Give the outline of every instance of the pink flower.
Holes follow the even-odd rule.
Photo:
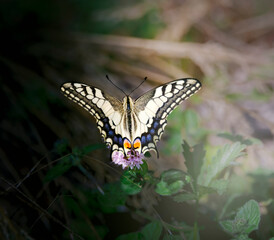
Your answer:
[[[140,153],[139,152],[134,150],[129,150],[131,151],[128,151],[126,156],[124,156],[124,154],[122,152],[118,151],[113,152],[112,157],[113,162],[118,165],[122,165],[123,170],[124,169],[128,166],[131,170],[132,169],[136,166],[139,170],[141,164],[143,164],[143,163],[142,159],[144,158],[144,154]]]
[[[112,158],[113,162],[118,165],[122,165],[122,167],[123,169],[128,166],[124,158],[124,154],[123,153],[119,151],[115,151],[114,153],[113,151]]]

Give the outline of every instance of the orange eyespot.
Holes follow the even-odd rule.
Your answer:
[[[124,143],[124,148],[129,149],[131,149],[131,143],[127,140],[125,140]]]
[[[141,143],[139,139],[136,139],[134,142],[133,147],[134,145],[134,149],[137,149],[141,147]]]

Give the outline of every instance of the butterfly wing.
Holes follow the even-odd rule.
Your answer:
[[[142,153],[145,153],[146,151],[153,150],[158,153],[156,146],[157,141],[159,141],[164,131],[167,121],[166,122],[167,117],[172,111],[176,107],[183,101],[187,99],[201,88],[201,84],[198,79],[189,78],[179,79],[160,86],[156,88],[149,91],[135,100],[135,111],[140,123],[142,131],[140,135],[142,146]]]
[[[123,145],[122,136],[118,132],[119,126],[123,117],[122,104],[119,100],[105,93],[98,88],[93,87],[80,83],[66,83],[62,85],[61,90],[66,97],[75,102],[82,107],[88,111],[95,119],[99,130],[101,135],[106,143],[108,147],[111,147],[111,151],[118,150],[123,151]]]

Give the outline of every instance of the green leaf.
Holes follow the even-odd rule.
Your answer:
[[[156,188],[155,190],[158,194],[163,195],[171,195],[176,193],[180,190],[181,190],[184,185],[184,181],[183,180],[185,175],[182,171],[173,169],[170,170],[166,171],[165,171],[161,174],[160,181],[156,184]]]
[[[183,187],[184,183],[183,181],[179,180],[168,185],[168,183],[162,180],[158,183],[157,183],[155,191],[159,194],[165,196],[171,195],[176,193]]]
[[[235,159],[243,155],[243,150],[247,147],[238,142],[236,142],[236,143],[224,145],[222,148],[218,150],[216,154],[209,163],[205,162],[204,163],[201,170],[201,173],[198,178],[198,183],[201,185],[205,186],[209,186],[212,180],[217,177],[217,175],[221,172],[227,167],[233,164]]]
[[[142,189],[142,185],[143,181],[134,170],[126,170],[121,177],[120,182],[121,180],[121,186],[124,192],[130,195],[133,195],[139,193]]]
[[[145,240],[155,240],[159,239],[162,232],[162,225],[159,221],[155,221],[146,225],[141,231],[141,232],[143,235]]]
[[[185,175],[185,173],[180,170],[176,169],[169,169],[171,170],[167,170],[163,172],[162,171],[161,178],[162,179],[166,182],[170,184],[171,183],[175,181],[183,179]]]
[[[224,231],[228,232],[226,233],[231,233],[232,235],[236,232],[235,229],[234,225],[235,225],[233,220],[223,220],[225,221],[221,221],[220,224]]]
[[[240,135],[234,135],[230,133],[226,132],[222,133],[219,133],[217,136],[227,139],[233,142],[240,142],[240,143],[248,146],[251,145],[257,144],[262,145],[262,143],[259,139],[255,138],[252,138],[244,139],[244,137]]]
[[[248,234],[257,229],[260,221],[260,212],[258,203],[255,200],[251,200],[246,203],[238,210],[234,219],[235,220],[229,220],[221,221],[220,224],[223,229],[230,234],[238,239],[246,239],[244,238],[248,236]]]
[[[260,211],[258,203],[254,200],[249,200],[244,206],[240,208],[236,215],[235,220],[239,221],[243,221],[246,222],[247,225],[245,225],[244,230],[244,232],[248,234],[253,231],[257,229],[260,221]]]
[[[196,182],[200,172],[203,162],[204,156],[205,158],[205,153],[203,144],[201,143],[191,148],[187,143],[185,140],[182,145],[183,149],[183,154],[185,159],[185,163],[187,168],[187,172],[191,175],[194,181]]]
[[[179,194],[173,197],[173,200],[177,202],[183,202],[192,200],[196,200],[197,198],[195,194],[191,193],[182,193],[180,194]]]

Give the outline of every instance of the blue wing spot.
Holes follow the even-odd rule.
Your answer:
[[[108,133],[109,136],[112,137],[114,136],[114,133],[111,129]]]
[[[118,137],[116,136],[113,137],[113,142],[116,143],[118,143]]]
[[[153,125],[154,129],[157,129],[159,125],[159,122],[155,121]]]
[[[152,137],[149,133],[147,136],[147,142],[151,142],[152,141]]]
[[[150,134],[153,134],[151,135],[155,134],[155,129],[152,128],[150,131]]]
[[[119,136],[119,140],[118,141],[120,146],[123,146],[123,141],[121,136]]]
[[[105,123],[104,127],[106,131],[109,131],[110,129],[110,127],[108,123]]]
[[[143,136],[141,138],[141,144],[144,145],[146,144],[146,138],[147,137]]]
[[[102,121],[106,123],[108,122],[108,118],[104,118]]]

